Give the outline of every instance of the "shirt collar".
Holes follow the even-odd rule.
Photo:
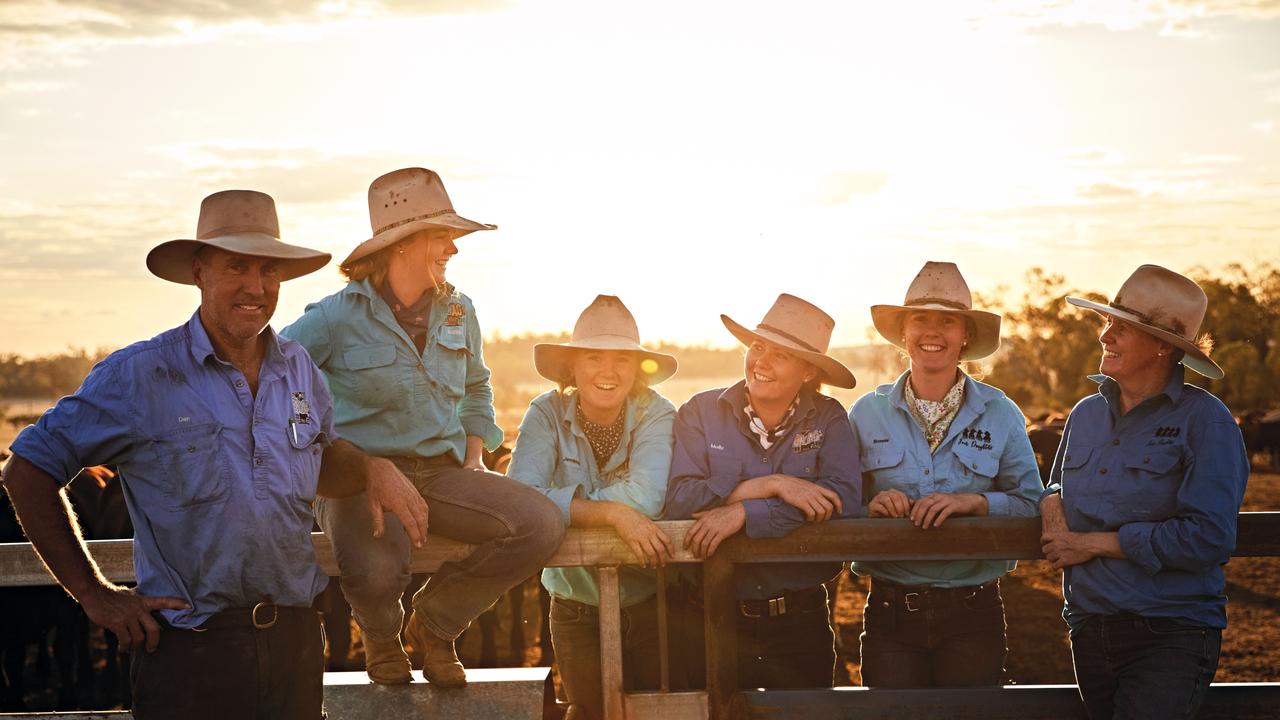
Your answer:
[[[1173,403],[1177,403],[1184,389],[1185,377],[1185,368],[1179,363],[1172,371],[1169,379],[1164,388],[1153,397],[1164,395]],[[1111,405],[1119,402],[1119,383],[1109,376],[1102,374],[1088,375],[1089,379],[1099,384],[1099,392]]]
[[[190,350],[195,361],[199,364],[204,364],[210,357],[217,358],[216,352],[200,317],[200,311],[198,307],[188,322],[187,327],[190,338]],[[273,328],[269,325],[261,332],[267,336],[267,345],[264,360],[264,366],[282,361],[284,357],[279,338]]]
[[[1005,397],[1005,393],[998,388],[976,381],[961,370],[965,382],[964,399],[961,407],[972,410],[980,414],[987,404],[994,400]],[[876,393],[888,397],[890,404],[905,411],[910,412],[905,390],[910,374],[910,370],[906,370],[891,384],[885,384],[877,387]]]
[[[747,398],[746,383],[744,379],[725,389],[718,395],[718,402],[730,407],[734,417],[744,417],[743,413],[747,404]],[[799,393],[798,402],[796,409],[795,418],[802,419],[807,417],[816,411],[814,396],[818,393],[808,392],[802,389]]]

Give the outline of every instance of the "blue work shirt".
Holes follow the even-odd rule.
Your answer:
[[[672,429],[675,417],[674,405],[650,388],[626,400],[622,440],[603,468],[599,468],[587,438],[577,418],[578,393],[565,394],[553,389],[535,399],[524,417],[507,475],[550,498],[560,509],[567,527],[570,523],[570,505],[574,498],[623,503],[654,519],[661,513],[672,455]],[[552,596],[599,606],[599,588],[594,567],[545,568],[541,581]],[[643,601],[657,592],[654,572],[631,566],[623,566],[619,572],[621,605],[627,606]]]
[[[1034,453],[1027,435],[1024,417],[1017,405],[1000,390],[965,376],[964,398],[941,444],[933,451],[910,410],[905,394],[910,372],[904,372],[895,383],[882,385],[857,400],[848,415],[861,449],[861,465],[872,481],[866,500],[887,489],[897,489],[914,501],[932,493],[978,493],[987,499],[989,516],[1035,516],[1042,487]],[[853,562],[853,571],[897,584],[954,587],[982,584],[1013,571],[1016,562],[995,560],[951,561]]]
[[[1115,380],[1099,374],[1090,378],[1100,383],[1099,392],[1080,401],[1069,415],[1044,496],[1060,491],[1068,525],[1073,532],[1117,532],[1126,559],[1099,557],[1063,570],[1064,618],[1076,628],[1090,615],[1128,612],[1148,617],[1166,617],[1215,628],[1226,628],[1225,565],[1235,546],[1237,517],[1250,471],[1241,433],[1228,409],[1212,393],[1185,383],[1178,367],[1164,389],[1121,416],[1119,387]]]
[[[503,431],[496,425],[489,371],[483,360],[481,331],[470,299],[450,286],[431,303],[425,347],[421,353],[397,321],[392,310],[367,280],[349,282],[344,289],[307,306],[302,316],[280,332],[303,345],[324,375],[334,396],[335,423],[340,435],[370,455],[433,457],[450,452],[460,464],[465,460],[466,435],[479,436],[490,451],[502,443]]]
[[[807,480],[837,492],[844,512],[833,517],[857,517],[861,508],[861,482],[857,444],[842,406],[833,398],[802,389],[791,427],[767,450],[763,450],[748,424],[744,410],[748,401],[744,380],[731,387],[706,391],[695,395],[680,408],[675,425],[675,446],[664,513],[667,519],[688,519],[696,512],[721,506],[739,483],[749,479],[779,473]],[[829,580],[839,572],[841,563],[739,564],[735,570],[738,599],[767,599],[781,596],[785,592],[810,588]],[[745,533],[750,538],[782,537],[807,522],[803,512],[778,498],[743,500],[746,512]]]
[[[117,466],[134,530],[134,565],[140,594],[175,597],[188,601],[192,609],[160,611],[171,626],[195,628],[221,609],[252,606],[268,598],[279,605],[310,606],[328,580],[316,560],[311,539],[314,501],[322,452],[334,437],[330,397],[323,380],[303,348],[265,328],[267,351],[261,365],[256,397],[240,371],[217,357],[197,312],[186,324],[114,353],[95,366],[76,394],[63,398],[17,437],[11,450],[63,484],[69,482],[84,466]]]

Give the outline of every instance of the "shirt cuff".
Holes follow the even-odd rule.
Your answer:
[[[1037,508],[1049,497],[1056,494],[1061,495],[1061,485],[1056,483],[1048,486],[1041,492],[1037,502]]]
[[[562,518],[566,527],[570,526],[571,520],[571,504],[573,499],[579,496],[583,486],[575,485],[565,487],[553,488],[547,491],[546,496],[561,510]]]
[[[746,517],[744,529],[747,537],[753,538],[772,537],[772,526],[770,509],[767,499],[749,499],[742,501],[746,512]]]
[[[1138,522],[1123,525],[1118,532],[1119,541],[1121,548],[1130,561],[1134,563],[1151,575],[1157,573],[1162,567],[1162,563],[1156,555],[1151,539],[1156,523]]]
[[[991,516],[1006,516],[1010,515],[1010,505],[1008,495],[1002,492],[987,492],[981,494],[986,498],[988,505],[987,515]]]
[[[504,438],[503,432],[491,418],[479,416],[470,416],[461,418],[461,423],[465,434],[469,436],[481,437],[484,447],[491,452],[501,445]]]

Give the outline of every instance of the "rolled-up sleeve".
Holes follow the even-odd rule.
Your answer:
[[[98,465],[117,465],[124,461],[132,450],[138,437],[134,429],[129,387],[117,362],[108,359],[95,367],[75,394],[65,397],[19,434],[11,446],[12,452],[30,462],[62,484],[70,482],[83,468]]]
[[[483,359],[482,334],[473,308],[467,316],[467,346],[470,354],[466,365],[465,392],[459,407],[459,419],[466,435],[480,437],[488,450],[495,450],[502,443],[504,436],[500,427],[496,424],[490,371]]]
[[[669,519],[689,519],[693,513],[721,505],[742,479],[738,476],[712,475],[701,409],[695,397],[681,407],[676,416],[674,427],[674,444],[670,475],[663,517]]]
[[[815,484],[833,491],[841,498],[842,510],[835,518],[855,517],[861,514],[861,473],[858,444],[847,416],[837,403],[824,410],[823,443],[818,452]],[[804,512],[779,498],[755,499],[743,501],[746,512],[745,531],[748,537],[765,538],[784,536],[807,522]]]
[[[668,402],[653,402],[637,425],[634,442],[630,455],[629,471],[624,475],[617,476],[609,484],[588,492],[588,499],[614,501],[631,506],[651,518],[657,518],[662,512],[672,460],[673,429],[675,420],[675,410]]]
[[[1237,516],[1249,474],[1248,460],[1239,427],[1233,422],[1222,419],[1205,423],[1200,432],[1193,432],[1187,442],[1192,456],[1184,467],[1183,478],[1176,497],[1175,516],[1159,522],[1134,522],[1123,525],[1118,531],[1121,548],[1130,559],[1151,575],[1164,569],[1203,571],[1228,562],[1235,545]]]
[[[1043,489],[1034,452],[1027,434],[1021,412],[1013,402],[1006,399],[1006,423],[1008,434],[1000,460],[995,491],[983,493],[988,503],[988,515],[995,516],[1035,517],[1038,513],[1038,503]]]
[[[546,496],[559,508],[566,527],[570,524],[570,507],[573,499],[582,495],[582,486],[553,487],[553,479],[558,457],[558,437],[555,418],[536,401],[530,407],[523,418],[509,468],[507,472],[508,476]]]

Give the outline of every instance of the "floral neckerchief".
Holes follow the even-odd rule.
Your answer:
[[[914,419],[921,428],[929,445],[931,453],[939,447],[963,402],[966,375],[959,373],[960,377],[939,402],[917,398],[911,386],[909,378],[905,385],[905,394],[908,406]]]
[[[619,413],[617,418],[613,423],[606,425],[595,423],[588,419],[583,412],[579,401],[576,412],[578,421],[590,444],[599,471],[603,472],[606,464],[620,444],[623,433],[625,418],[625,410]]]
[[[796,396],[782,419],[772,431],[768,430],[763,422],[755,412],[751,405],[750,397],[748,393],[744,412],[747,417],[749,426],[763,450],[768,450],[782,436],[788,431],[793,420],[798,406],[799,395]]]

